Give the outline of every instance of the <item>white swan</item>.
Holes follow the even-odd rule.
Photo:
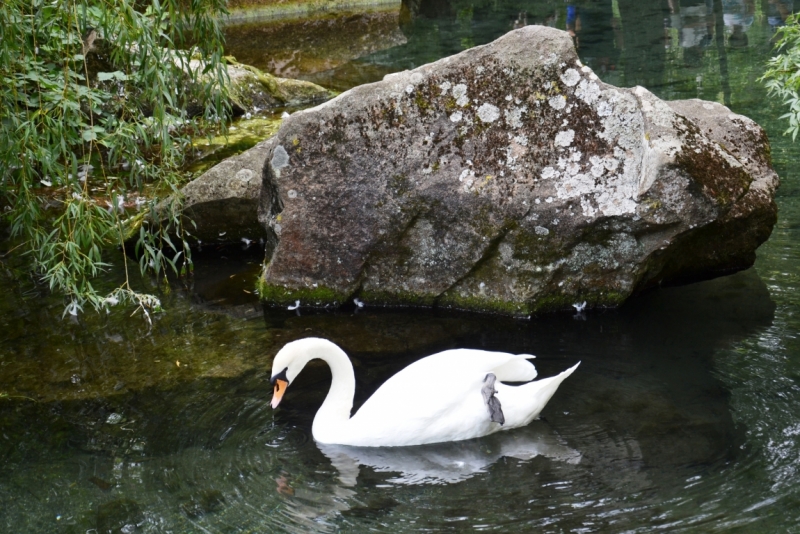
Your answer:
[[[354,416],[350,417],[355,390],[355,379],[352,365],[346,354],[332,342],[318,338],[306,338],[286,344],[274,357],[271,382],[275,386],[271,407],[277,408],[285,391],[311,359],[322,359],[331,367],[332,383],[328,394],[313,420],[312,431],[314,439],[319,443],[359,446],[405,446],[470,439],[526,425],[537,417],[563,380],[577,368],[579,363],[556,376],[532,382],[537,374],[534,366],[526,360],[534,356],[466,349],[450,350],[429,356],[410,365],[386,381],[362,406]],[[530,382],[519,386],[507,386],[504,382]]]

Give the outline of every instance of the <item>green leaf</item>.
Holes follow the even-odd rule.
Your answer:
[[[121,81],[126,81],[128,78],[126,74],[120,71],[115,71],[113,72],[98,72],[97,77],[99,81],[106,81],[114,79]]]
[[[202,118],[186,120],[184,128],[168,131],[186,101],[206,102],[203,117],[220,115],[223,123],[228,119],[219,105],[225,97],[222,30],[216,20],[226,12],[226,0],[178,0],[98,2],[94,0],[3,0],[0,4],[0,97],[4,116],[0,124],[0,150],[15,163],[0,169],[0,193],[5,194],[11,231],[26,244],[18,250],[28,252],[33,267],[52,290],[67,296],[67,301],[98,309],[106,305],[90,282],[107,264],[107,254],[115,254],[130,228],[116,210],[108,210],[100,198],[113,198],[121,184],[167,193],[177,190],[185,151],[192,150],[184,132],[203,129]],[[164,271],[164,267],[191,262],[188,245],[173,240],[185,234],[179,217],[172,217],[162,225],[140,223],[131,233],[141,232],[136,246],[144,270]],[[82,36],[78,26],[95,28],[109,49],[104,59],[109,66],[87,84]],[[210,75],[204,78],[183,70],[175,63],[189,58],[196,42],[202,43],[206,56],[201,58]],[[53,200],[42,196],[42,180],[62,187],[59,207],[45,212],[41,206]],[[158,300],[135,293],[125,286],[115,290],[121,301],[137,305]],[[89,162],[96,168],[93,173],[80,173]],[[123,162],[129,162],[128,170],[120,170]],[[171,259],[163,253],[172,248]],[[142,109],[150,111],[145,119]]]

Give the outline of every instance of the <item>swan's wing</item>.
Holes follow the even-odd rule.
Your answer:
[[[413,444],[464,439],[487,434],[495,430],[482,393],[486,376],[491,372],[502,375],[505,380],[517,381],[535,374],[535,368],[524,359],[530,356],[463,349],[440,353],[420,360],[402,370],[384,383],[350,420],[350,429],[356,442],[362,439],[364,444],[379,445],[381,441],[393,444]],[[510,361],[523,362],[509,365]]]
[[[407,445],[466,439],[461,435],[480,421],[473,416],[478,413],[488,424],[489,419],[481,392],[483,374],[468,376],[456,371],[452,374],[436,379],[423,375],[405,374],[406,380],[396,380],[388,381],[368,399],[350,420],[348,429],[352,436],[350,444],[363,445]]]
[[[487,374],[494,373],[498,381],[528,381],[537,375],[535,367],[525,359],[533,356],[468,349],[457,349],[442,352],[419,360],[408,366],[387,380],[360,409],[373,410],[372,406],[377,403],[384,412],[392,404],[402,403],[403,408],[407,411],[436,409],[449,402],[458,403],[467,392],[475,392],[480,398],[480,392]]]
[[[527,382],[533,380],[537,377],[537,372],[535,366],[526,359],[535,357],[531,355],[522,354],[515,356],[493,370],[499,381],[504,382]]]
[[[486,373],[493,372],[499,381],[523,382],[533,380],[537,375],[535,367],[528,359],[532,359],[536,357],[528,354],[515,354],[469,349],[455,349],[432,355],[415,362],[399,372],[388,380],[385,385],[389,384],[394,381],[406,381],[408,374],[418,378],[424,375],[439,380],[446,380],[449,375],[455,377],[461,373],[470,374],[480,374],[482,380]]]

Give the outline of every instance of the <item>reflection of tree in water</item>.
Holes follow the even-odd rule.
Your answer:
[[[612,0],[596,0],[591,2],[568,4],[566,8],[566,29],[573,38],[584,62],[602,75],[609,71],[617,68],[622,41],[619,17],[615,16]]]
[[[668,56],[678,54],[671,62],[678,58],[679,65],[695,76],[683,74],[688,79],[696,78],[698,97],[702,97],[703,80],[709,67],[713,65],[718,70],[724,101],[729,105],[731,98],[727,57],[729,48],[746,48],[749,44],[747,30],[754,24],[755,0],[664,0],[652,3],[644,3],[633,0],[618,0],[622,21],[624,78],[622,85],[630,86],[637,85],[656,88],[665,83],[669,64]],[[710,50],[716,51],[716,57],[712,58],[708,56]]]
[[[762,0],[762,11],[766,12],[768,24],[774,29],[785,24],[786,19],[793,13],[793,0]]]
[[[725,30],[729,35],[728,40],[729,47],[739,48],[748,46],[749,40],[746,32],[752,26],[755,16],[755,0],[722,0],[723,18]]]
[[[488,43],[514,29],[533,24],[558,28],[572,33],[581,59],[608,83],[628,87],[639,85],[655,90],[670,85],[669,93],[659,96],[670,98],[693,96],[714,99],[712,86],[722,90],[724,103],[731,101],[727,56],[735,50],[748,50],[754,41],[753,29],[762,22],[774,28],[782,24],[793,9],[794,0],[568,0],[404,0],[393,20],[399,22],[394,43],[389,43],[387,37],[391,32],[375,28],[368,37],[356,39],[365,53],[356,58],[312,76],[301,73],[291,74],[342,90],[357,84],[379,80],[387,73],[416,67],[459,52],[467,48]],[[353,38],[353,21],[345,23],[351,28],[342,39],[342,44]],[[371,54],[363,43],[379,43]],[[752,70],[742,55],[745,64],[738,66],[740,76],[743,69]],[[676,79],[686,79],[686,86],[675,85]],[[280,54],[265,54],[274,62]]]

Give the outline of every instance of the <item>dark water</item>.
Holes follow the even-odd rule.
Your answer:
[[[50,297],[12,264],[0,264],[0,525],[3,532],[397,532],[499,530],[513,532],[800,532],[800,318],[799,314],[800,212],[796,146],[782,136],[781,103],[769,100],[757,80],[770,53],[770,40],[785,3],[741,2],[753,12],[737,12],[740,2],[674,2],[680,13],[671,14],[668,2],[609,2],[430,2],[411,9],[343,22],[334,17],[303,23],[228,29],[233,53],[247,63],[265,57],[291,74],[342,89],[488,41],[521,23],[547,23],[576,29],[582,59],[607,81],[619,85],[643,84],[664,98],[698,97],[722,102],[762,123],[772,138],[774,163],[782,179],[779,222],[752,270],[709,282],[648,293],[615,310],[517,320],[436,312],[367,309],[320,313],[263,310],[250,293],[264,252],[208,248],[195,254],[196,275],[192,283],[162,296],[167,312],[156,316],[152,329],[129,310],[62,320],[63,301]],[[341,344],[355,361],[359,403],[394,372],[423,355],[457,346],[534,353],[541,376],[551,375],[581,360],[581,368],[563,384],[538,421],[523,429],[468,442],[387,451],[320,449],[310,437],[311,421],[328,388],[329,372],[311,365],[291,387],[279,411],[268,408],[270,358],[284,342],[308,335],[325,336]],[[291,56],[292,40],[313,39],[322,52],[300,42]],[[112,287],[122,276],[114,271],[102,283]],[[367,29],[342,32],[340,26]]]

